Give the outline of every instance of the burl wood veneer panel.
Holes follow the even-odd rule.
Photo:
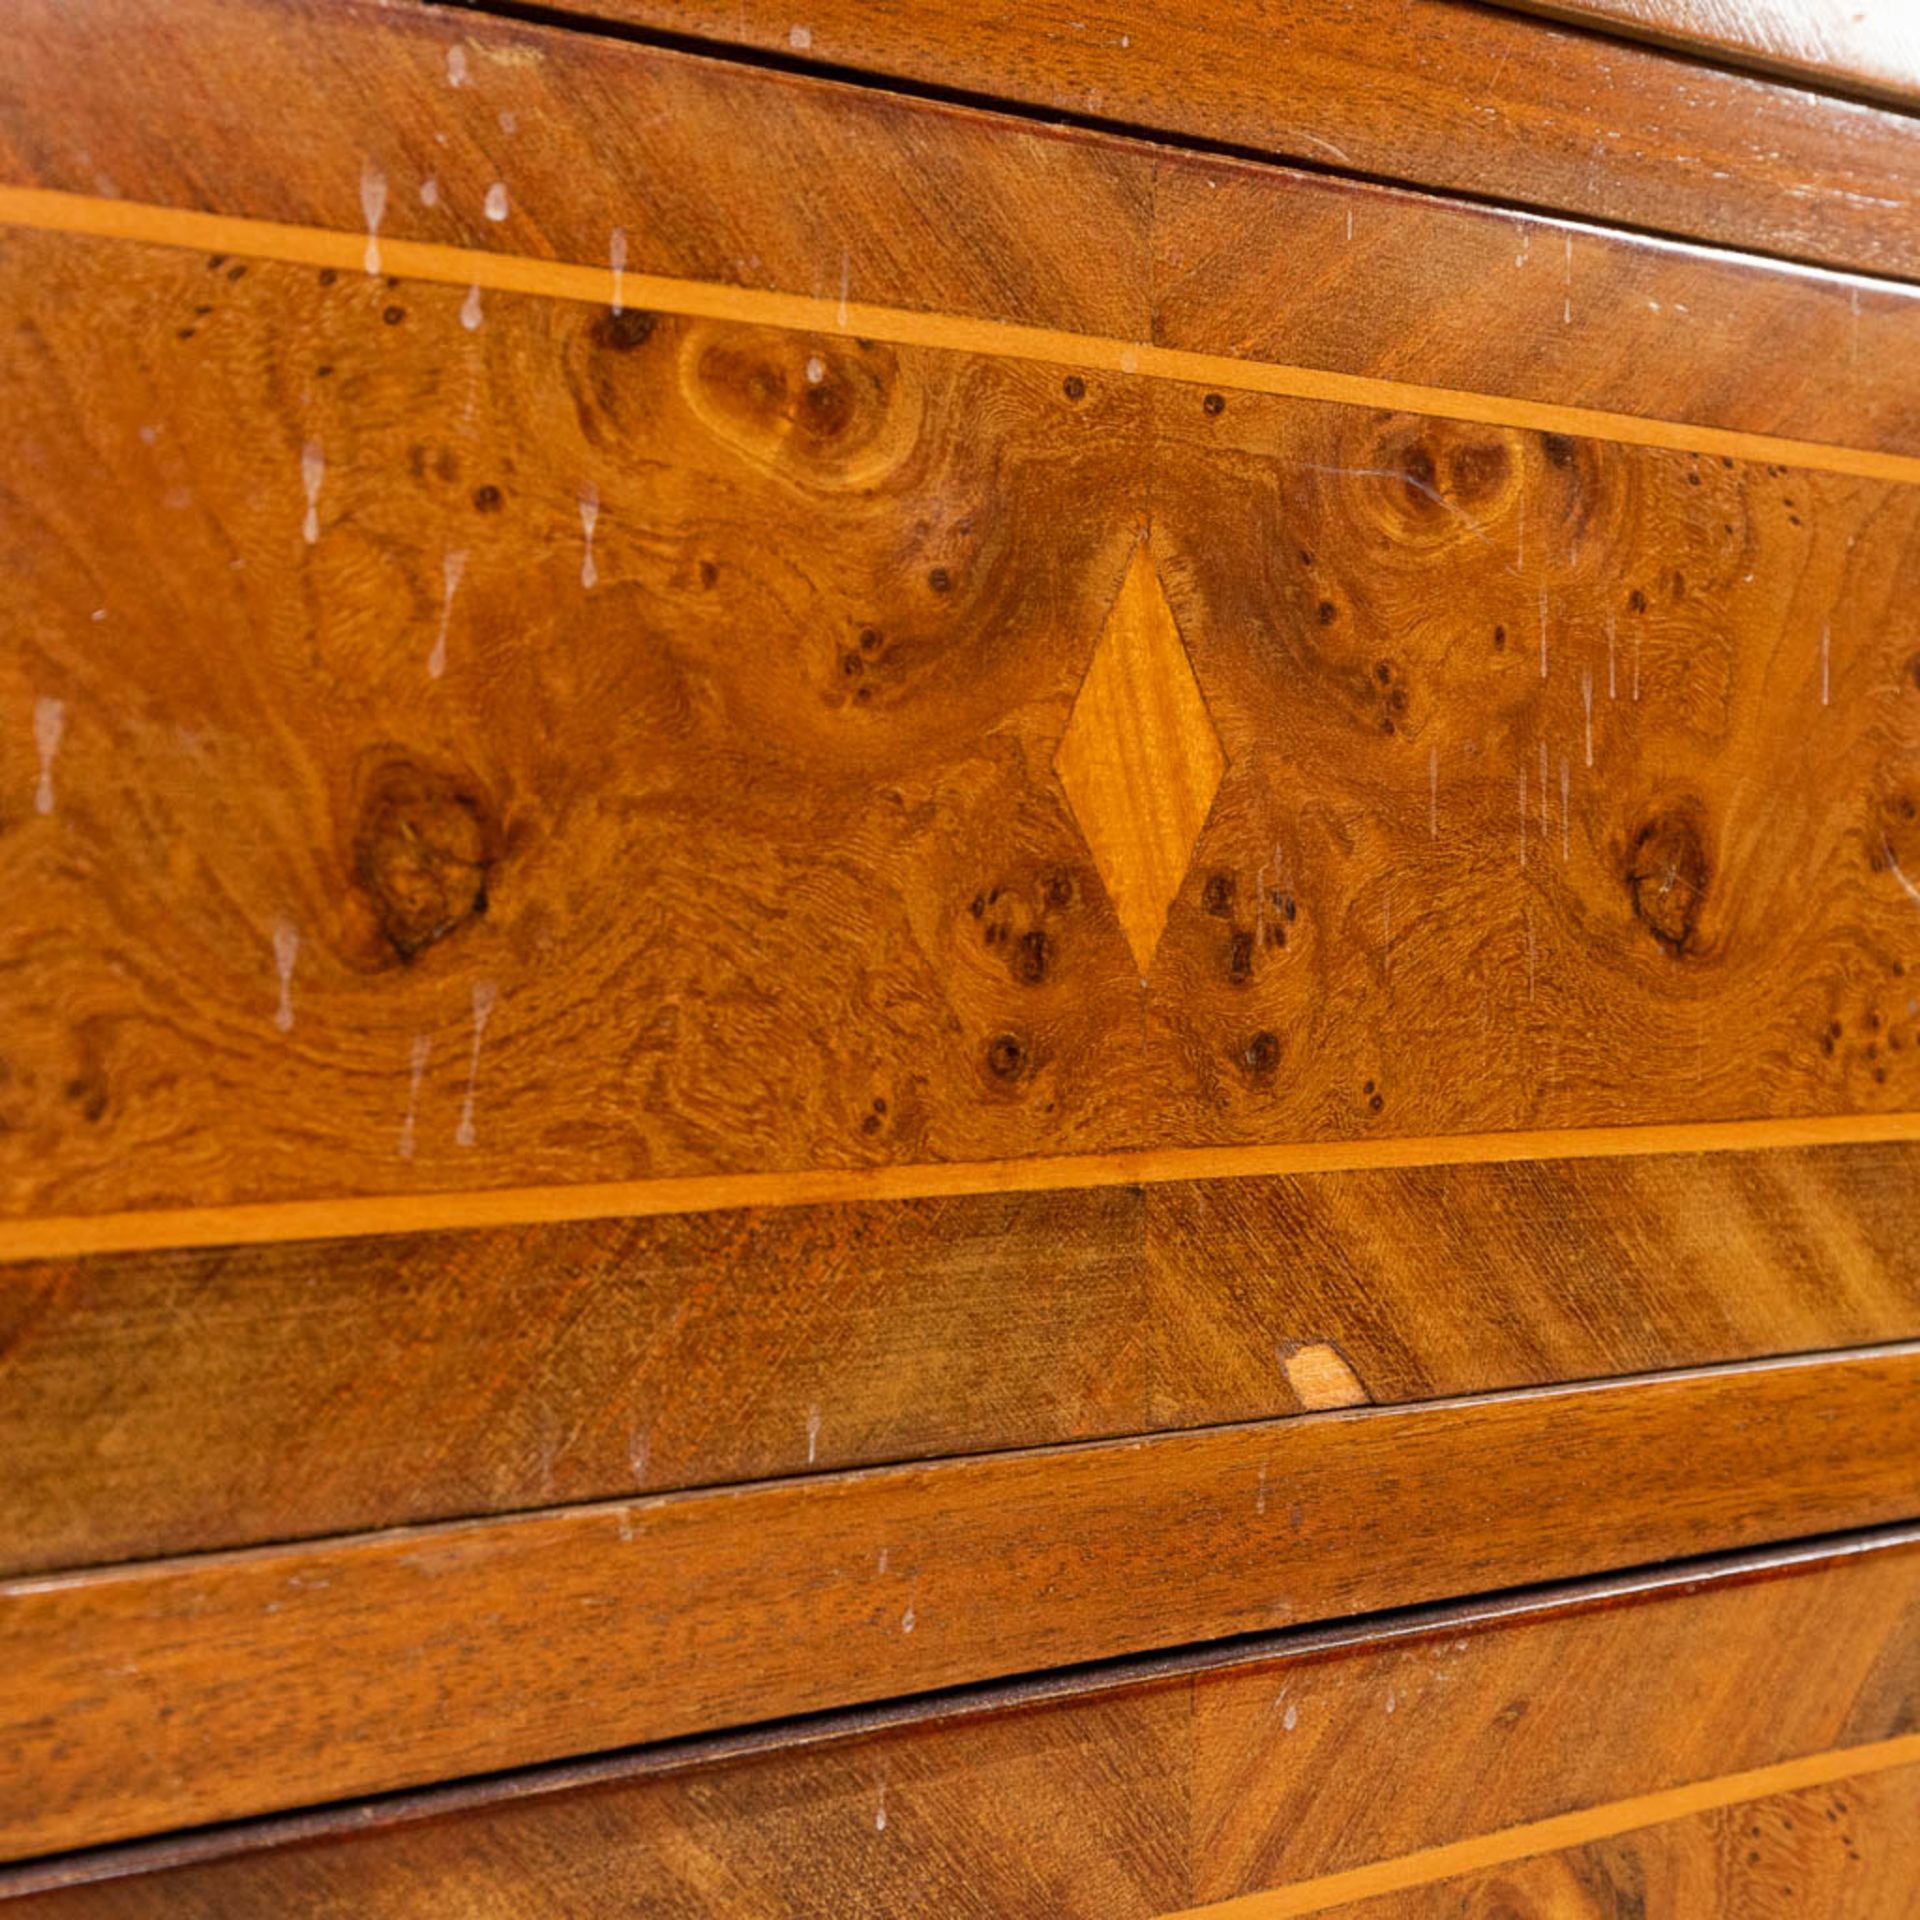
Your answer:
[[[1920,1254],[1905,1220],[1920,1148],[1869,1146],[1405,1169],[580,1222],[222,1249],[163,1250],[14,1266],[0,1294],[7,1391],[0,1398],[0,1570],[19,1572],[883,1462],[1284,1415],[1342,1398],[1392,1403],[1920,1336]]]
[[[1859,1552],[1805,1558],[1759,1575],[1701,1567],[1650,1582],[1412,1617],[1377,1638],[1295,1635],[1238,1652],[886,1715],[563,1769],[15,1871],[22,1917],[308,1913],[617,1914],[979,1914],[1154,1915],[1241,1899],[1248,1915],[1335,1911],[1369,1888],[1438,1899],[1470,1869],[1515,1891],[1512,1913],[1616,1913],[1615,1906],[1554,1906],[1573,1886],[1601,1899],[1641,1871],[1673,1920],[1718,1908],[1684,1898],[1702,1887],[1777,1887],[1783,1866],[1804,1897],[1887,1898],[1913,1862],[1895,1816],[1907,1802],[1920,1601],[1912,1546],[1896,1538]],[[1701,1855],[1696,1828],[1727,1843],[1718,1861]]]
[[[1904,113],[1821,98],[1790,84],[1453,0],[1355,0],[1333,7],[1264,0],[1223,10],[1202,0],[1109,0],[1093,10],[1067,0],[906,0],[886,7],[846,0],[592,0],[582,11],[607,19],[1127,125],[1537,207],[1836,264],[1910,274],[1918,262],[1912,216],[1920,173],[1920,128]],[[1622,0],[1620,11],[1670,11],[1661,0]]]
[[[1911,1346],[1785,1362],[895,1467],[15,1580],[0,1585],[0,1668],[10,1675],[0,1736],[0,1847],[28,1854],[1071,1664],[1909,1516],[1920,1496],[1920,1352]]]
[[[9,924],[4,1190],[14,1210],[72,1210],[1184,1146],[1827,1113],[1887,1115],[1914,1104],[1920,689],[1911,485],[1120,376],[1091,378],[1044,362],[490,294],[472,328],[457,288],[16,231],[0,268],[16,319],[1,377],[19,451],[6,496]],[[1138,619],[1161,638],[1120,672],[1129,701],[1181,683],[1206,801],[1156,841],[1110,788],[1071,778],[1113,752],[1121,711],[1081,696]]]

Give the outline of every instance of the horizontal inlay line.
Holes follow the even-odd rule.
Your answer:
[[[1264,1892],[1245,1895],[1163,1916],[1167,1920],[1293,1920],[1375,1897],[1420,1888],[1467,1874],[1585,1845],[1681,1819],[1782,1794],[1803,1791],[1920,1762],[1920,1734],[1909,1734],[1877,1742],[1827,1751],[1604,1804],[1476,1836]]]
[[[1222,355],[970,316],[890,307],[626,271],[619,290],[625,306],[695,318],[849,335],[900,345],[1059,365],[1298,399],[1411,412],[1470,423],[1555,433],[1677,452],[1717,456],[1920,485],[1920,457],[1492,394]],[[16,186],[0,186],[0,225],[268,259],[351,272],[363,272],[368,240],[363,234]],[[397,238],[379,241],[381,271],[410,279],[604,305],[615,296],[612,269]]]
[[[1005,1160],[671,1177],[550,1186],[364,1195],[339,1198],[155,1209],[0,1221],[0,1261],[71,1257],[162,1248],[244,1245],[775,1207],[951,1198],[975,1195],[1492,1163],[1735,1152],[1920,1141],[1920,1112],[1523,1131],[1247,1146],[1148,1149]]]

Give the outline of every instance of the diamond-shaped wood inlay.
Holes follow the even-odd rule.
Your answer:
[[[1056,770],[1144,978],[1227,763],[1157,573],[1144,544],[1137,549],[1100,638],[1054,760]]]

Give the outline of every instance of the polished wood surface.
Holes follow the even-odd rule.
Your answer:
[[[1646,1860],[1660,1915],[1738,1912],[1753,1801],[1798,1795],[1816,1817],[1802,1830],[1764,1814],[1764,1861],[1796,1864],[1809,1900],[1832,1883],[1858,1901],[1911,1889],[1912,1837],[1878,1815],[1899,1807],[1918,1752],[1904,1697],[1920,1624],[1912,1547],[1896,1537],[1857,1551],[1803,1556],[1767,1570],[1736,1565],[1406,1617],[1369,1634],[1309,1634],[971,1697],[449,1789],[13,1870],[0,1878],[24,1915],[416,1914],[424,1907],[473,1915],[728,1914],[1298,1914],[1339,1911],[1356,1897],[1443,1898],[1468,1875],[1532,1891],[1510,1913],[1562,1914],[1571,1874],[1598,1899]],[[1744,1842],[1719,1870],[1689,1837],[1700,1827]]]
[[[0,1746],[0,1847],[18,1855],[1162,1647],[1907,1516],[1920,1496],[1920,1349],[1910,1346],[1813,1359],[1005,1454],[15,1580],[0,1585],[0,1660],[11,1679]],[[103,1672],[140,1684],[102,1689]]]
[[[1609,1841],[1588,1843],[1414,1889],[1318,1910],[1348,1920],[1452,1920],[1463,1913],[1535,1920],[1608,1920],[1623,1911],[1655,1920],[1687,1920],[1702,1914],[1795,1916],[1795,1920],[1899,1920],[1911,1911],[1920,1860],[1920,1766],[1908,1766],[1677,1817]],[[1218,1920],[1278,1920],[1316,1910],[1282,1896],[1231,1901],[1208,1911]]]
[[[1825,101],[1794,86],[1583,33],[1456,0],[1345,0],[1336,6],[1255,0],[1224,10],[1200,0],[1111,0],[1095,13],[1068,0],[901,0],[885,6],[850,0],[586,0],[590,16],[875,76],[888,77],[1358,173],[1832,264],[1912,276],[1920,257],[1912,215],[1920,172],[1920,128],[1904,113]]]
[[[311,264],[361,269],[372,199],[383,264],[425,270],[394,244],[498,254],[496,266],[448,260],[448,284],[538,291],[535,260],[599,268],[573,297],[606,303],[616,247],[632,287],[646,274],[816,301],[820,328],[874,307],[996,321],[1142,344],[1858,446],[1920,449],[1913,357],[1915,291],[1895,281],[1783,271],[1771,263],[1501,207],[1102,136],[464,13],[215,0],[164,9],[141,0],[38,1],[15,11],[14,58],[0,74],[0,181],[99,201],[96,216],[153,205],[326,229],[357,242]],[[139,73],[88,56],[103,21],[220,109],[191,154],[137,136],[146,100]],[[282,102],[271,139],[251,103],[265,95]],[[200,233],[181,243],[235,253],[245,244]],[[795,194],[794,180],[835,180],[839,192]],[[507,191],[505,219],[485,214],[493,185]]]
[[[1749,71],[1725,21],[1681,54],[1637,42],[1656,0],[1594,0],[1579,28],[1464,4],[978,10],[607,0],[597,19],[326,0],[24,0],[0,74],[0,1181],[0,1856],[45,1856],[0,1887],[108,1910],[1287,1913],[1890,1912],[1911,1875],[1913,1545],[1885,1529],[1920,1514],[1920,989],[1920,389],[1916,117]]]
[[[1328,1392],[1330,1350],[1357,1395],[1385,1404],[1920,1337],[1920,1256],[1905,1221],[1920,1149],[1909,1145],[1402,1169],[789,1208],[54,1261],[14,1267],[0,1296],[7,1392],[0,1396],[0,1572],[47,1569],[893,1461],[1288,1415]]]
[[[1305,402],[1064,373],[1035,363],[661,317],[623,345],[605,311],[499,296],[470,330],[455,292],[121,247],[38,234],[8,243],[26,328],[4,376],[27,447],[12,513],[25,563],[8,585],[28,642],[7,665],[14,711],[60,716],[59,739],[20,770],[33,813],[10,845],[19,994],[4,1157],[13,1207],[66,1210],[1180,1146],[1901,1110],[1915,1100],[1910,945],[1913,488]],[[1112,830],[1052,769],[1149,515],[1149,551],[1226,767],[1145,981],[1090,851]],[[137,449],[153,485],[110,497],[77,491],[70,463],[93,446]],[[1436,609],[1427,570],[1444,559],[1454,590]],[[1779,789],[1823,796],[1782,819]]]
[[[1694,55],[1779,74],[1816,87],[1877,96],[1909,109],[1920,102],[1920,21],[1904,0],[1503,0],[1514,9],[1560,18],[1570,23],[1640,37]]]

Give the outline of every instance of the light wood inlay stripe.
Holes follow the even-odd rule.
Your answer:
[[[1609,411],[1226,356],[1013,323],[627,272],[620,283],[624,305],[677,315],[807,331],[848,334],[891,344],[1058,365],[1292,398],[1418,413],[1460,421],[1852,475],[1903,484],[1920,484],[1920,458]],[[0,225],[262,258],[352,272],[364,271],[366,235],[33,188],[0,186]],[[382,239],[382,271],[404,279],[610,305],[614,292],[611,269],[431,243]]]
[[[1428,1886],[1454,1877],[1592,1843],[1702,1813],[1920,1763],[1920,1734],[1910,1734],[1857,1747],[1829,1750],[1707,1780],[1694,1782],[1480,1835],[1287,1886],[1168,1914],[1165,1920],[1297,1920],[1366,1899]]]
[[[0,1262],[172,1247],[243,1245],[770,1207],[901,1200],[1436,1166],[1728,1152],[1920,1141],[1920,1112],[1346,1140],[1237,1147],[1175,1148],[1002,1160],[660,1178],[630,1181],[405,1194],[24,1218],[0,1222]]]

